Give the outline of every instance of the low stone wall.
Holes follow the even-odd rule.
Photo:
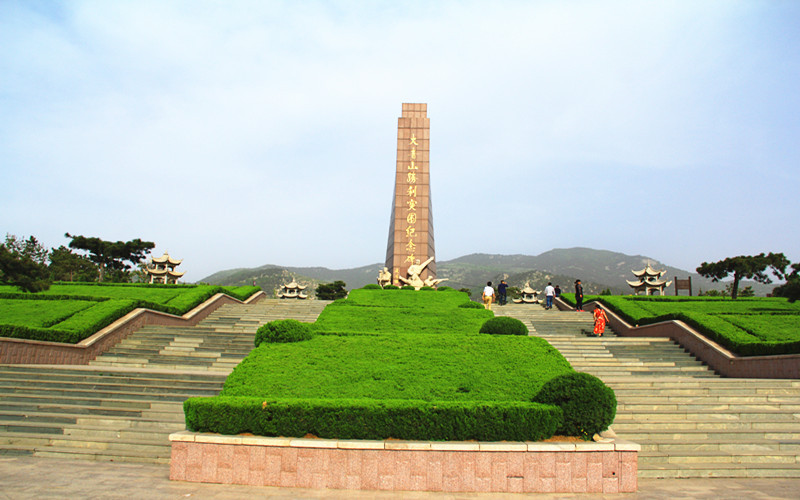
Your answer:
[[[637,491],[638,444],[619,440],[601,443],[579,442],[516,443],[373,441],[323,439],[271,438],[255,436],[227,436],[184,431],[170,435],[172,446],[170,479],[180,481],[302,488],[368,490],[470,492],[611,493],[633,492]]]
[[[704,336],[682,321],[673,320],[642,326],[632,326],[608,308],[604,308],[609,319],[609,323],[619,336],[642,337],[663,337],[670,338],[722,376],[736,378],[757,378],[796,379],[800,378],[800,355],[743,356],[739,356]],[[567,304],[558,298],[557,307],[561,310],[574,310]],[[596,306],[596,302],[590,302],[584,306],[587,311],[593,311]]]
[[[0,363],[7,364],[73,364],[80,365],[87,364],[96,357],[109,349],[135,331],[146,325],[181,326],[194,326],[224,304],[235,303],[241,304],[242,302],[220,292],[182,316],[178,316],[142,308],[136,309],[93,335],[76,344],[70,344],[10,338],[0,338]],[[255,303],[267,295],[262,291],[250,297],[243,303]]]

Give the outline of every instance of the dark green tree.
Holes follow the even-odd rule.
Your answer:
[[[800,263],[791,264],[792,272],[786,276],[786,283],[777,287],[773,291],[773,295],[779,297],[784,297],[788,298],[789,302],[794,302],[800,298]]]
[[[39,264],[46,264],[48,258],[49,252],[33,235],[26,239],[17,238],[15,235],[6,234],[5,247],[11,252],[15,254],[27,257]]]
[[[336,300],[347,296],[346,283],[338,280],[328,284],[320,284],[316,289],[316,298],[323,300]]]
[[[76,253],[63,245],[58,248],[52,248],[49,258],[50,262],[49,268],[51,279],[55,281],[96,281],[98,278],[98,268],[86,257]]]
[[[0,245],[0,283],[9,284],[27,292],[36,292],[47,290],[50,286],[48,269],[45,263],[49,251],[39,244],[35,237],[31,236],[28,240],[21,240],[12,235],[7,235],[5,244]]]
[[[511,286],[507,289],[507,296],[508,300],[512,300],[521,298],[522,295],[521,290],[519,287]]]
[[[130,280],[129,269],[145,259],[151,249],[155,247],[155,243],[135,239],[127,242],[119,241],[114,242],[106,241],[96,237],[73,236],[66,232],[65,237],[72,238],[68,246],[73,249],[82,250],[88,253],[88,259],[97,265],[99,274],[99,281],[111,280],[117,282]]]
[[[731,291],[731,299],[737,299],[739,284],[742,279],[751,279],[760,283],[769,284],[771,280],[767,273],[768,269],[776,276],[782,279],[789,262],[783,253],[770,253],[766,255],[762,253],[754,256],[740,256],[727,258],[721,261],[710,263],[703,262],[696,270],[699,274],[716,282],[733,274],[733,285]]]

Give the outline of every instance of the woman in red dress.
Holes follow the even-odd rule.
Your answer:
[[[595,336],[602,336],[604,332],[606,323],[607,323],[608,319],[603,309],[599,305],[595,307],[593,314],[594,318],[594,328],[593,332]]]

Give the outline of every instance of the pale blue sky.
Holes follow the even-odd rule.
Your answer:
[[[800,1],[555,2],[545,1],[387,2],[271,1],[0,1],[0,232],[37,237],[51,248],[67,243],[64,232],[113,240],[146,239],[183,261],[188,282],[222,269],[270,264],[350,268],[384,260],[394,179],[397,119],[403,102],[426,102],[431,123],[431,178],[438,261],[476,252],[533,255],[555,248],[581,246],[645,255],[684,269],[733,255],[776,251],[800,261],[800,160]]]

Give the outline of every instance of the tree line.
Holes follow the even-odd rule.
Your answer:
[[[37,292],[47,290],[53,281],[110,282],[130,282],[136,279],[143,280],[144,274],[141,264],[155,246],[153,242],[144,241],[138,238],[128,241],[108,241],[95,237],[88,237],[66,233],[65,237],[70,239],[69,246],[47,249],[33,235],[26,239],[7,234],[4,243],[0,245],[0,283],[14,286],[26,292]]]
[[[785,283],[773,289],[773,296],[787,297],[791,303],[800,298],[800,263],[791,264],[783,253],[772,253],[766,254],[762,252],[758,255],[750,256],[745,255],[727,258],[716,262],[704,262],[695,270],[702,276],[716,282],[722,279],[732,276],[733,280],[730,285],[730,294],[732,299],[736,299],[739,295],[739,285],[742,279],[753,280],[760,283],[767,284],[771,283],[770,273],[780,279],[786,279]],[[792,271],[787,271],[788,267]]]

